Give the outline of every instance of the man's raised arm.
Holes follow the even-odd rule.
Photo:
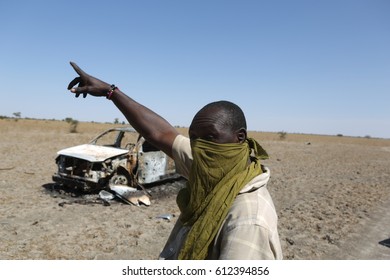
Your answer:
[[[74,79],[68,84],[68,89],[75,94],[77,98],[81,94],[85,97],[89,94],[93,96],[99,96],[111,99],[116,106],[123,114],[132,126],[148,141],[153,145],[172,157],[172,146],[174,140],[178,134],[177,130],[167,121],[156,113],[131,98],[117,88],[86,73],[78,67],[74,62],[70,63],[79,76]]]

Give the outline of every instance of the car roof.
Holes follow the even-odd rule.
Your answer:
[[[120,127],[112,128],[105,131],[119,131],[132,132],[136,132],[134,133],[138,132],[132,127],[129,126],[125,127]]]
[[[99,134],[99,136],[107,133],[113,131],[120,131],[133,133],[137,133],[137,132],[133,127],[127,126],[125,127],[117,127],[108,129]]]
[[[129,126],[125,126],[127,127],[121,127],[111,128],[106,130],[99,134],[94,138],[90,141],[90,143],[94,143],[98,139],[104,135],[110,132],[115,131],[122,132],[137,133],[137,131],[133,128]]]

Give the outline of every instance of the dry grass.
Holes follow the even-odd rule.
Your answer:
[[[259,141],[281,141],[308,143],[323,142],[330,143],[367,145],[370,146],[390,146],[390,139],[359,137],[338,136],[326,135],[304,134],[287,134],[286,139],[285,140],[281,140],[278,132],[266,132],[248,131],[248,137],[251,137]],[[36,134],[70,134],[70,124],[65,121],[53,120],[14,119],[0,119],[0,132],[3,133],[28,133],[32,132]],[[120,124],[84,122],[79,122],[76,134],[85,135],[88,137],[92,138],[104,130],[114,127],[127,126]],[[188,128],[179,127],[175,128],[182,134],[188,136]],[[18,130],[14,130],[17,126]]]
[[[52,183],[51,177],[56,169],[54,159],[58,150],[87,142],[106,129],[120,125],[79,122],[77,129],[78,133],[69,133],[70,124],[64,121],[0,119],[0,195],[2,202],[0,209],[0,259],[155,259],[172,229],[173,223],[156,219],[160,214],[179,214],[175,201],[175,192],[183,182],[176,182],[154,187],[152,205],[148,207],[135,207],[118,203],[110,206],[66,204],[61,208],[60,203],[73,199],[59,193],[41,187]],[[390,204],[390,140],[382,139],[296,134],[287,134],[287,138],[281,141],[278,133],[256,132],[250,131],[249,136],[257,139],[270,155],[270,159],[264,162],[271,170],[271,180],[268,187],[276,206],[279,217],[279,231],[285,259],[390,259],[389,249],[377,243],[382,239],[390,238],[390,229],[387,222]],[[187,135],[187,128],[178,128],[180,132]]]

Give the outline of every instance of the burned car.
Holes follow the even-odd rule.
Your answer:
[[[103,190],[112,190],[115,186],[131,188],[135,189],[140,186],[178,177],[173,160],[164,153],[153,146],[148,142],[131,127],[123,127],[109,129],[99,135],[89,143],[64,149],[57,152],[56,162],[58,169],[56,173],[52,177],[54,181],[67,187],[76,188],[84,192],[97,192]]]

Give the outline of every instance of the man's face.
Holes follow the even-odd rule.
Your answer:
[[[205,140],[213,142],[222,144],[227,143],[238,143],[240,142],[237,136],[237,132],[233,132],[224,125],[226,116],[224,112],[220,110],[213,108],[215,109],[208,109],[199,111],[195,116],[190,126],[189,131],[189,136],[192,141],[199,138]]]

